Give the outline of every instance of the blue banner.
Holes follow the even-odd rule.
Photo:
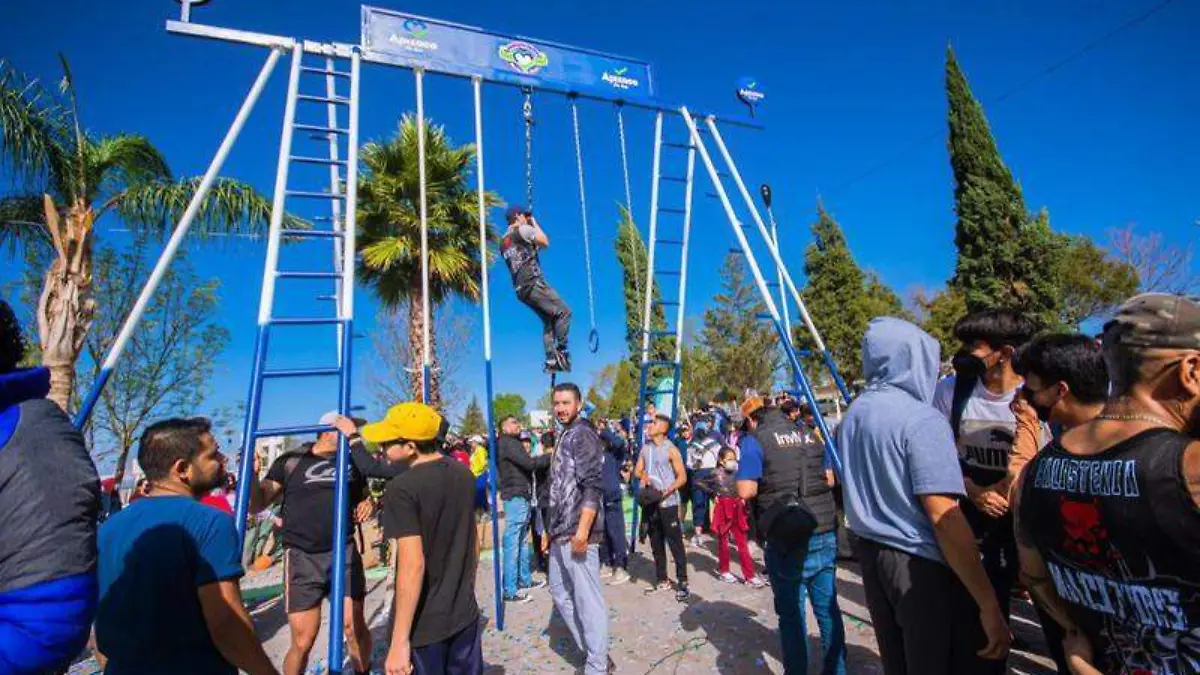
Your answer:
[[[603,99],[648,102],[654,98],[650,64],[631,59],[550,43],[492,33],[480,29],[367,6],[363,6],[362,47],[365,59],[410,67],[419,66],[431,71],[467,76],[479,76],[485,79],[596,97]]]

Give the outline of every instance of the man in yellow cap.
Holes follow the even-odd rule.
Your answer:
[[[474,591],[477,556],[475,548],[476,528],[473,514],[474,478],[469,468],[440,452],[444,436],[445,419],[433,409],[421,403],[407,402],[391,407],[382,421],[365,425],[360,431],[365,440],[379,444],[388,460],[406,464],[408,469],[389,483],[383,501],[382,523],[385,536],[395,541],[397,556],[394,626],[385,668],[389,675],[455,672],[471,674],[483,673],[479,611]]]

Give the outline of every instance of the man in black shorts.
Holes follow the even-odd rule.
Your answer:
[[[388,484],[382,517],[385,536],[396,544],[396,583],[392,635],[386,663],[386,673],[482,675],[483,669],[480,611],[475,599],[476,531],[474,512],[475,480],[469,468],[442,453],[438,433],[444,419],[433,409],[421,403],[409,402],[391,407],[382,421],[362,427],[363,438],[380,445],[389,461],[406,465],[409,469]]]
[[[568,349],[568,335],[572,314],[566,304],[545,279],[538,256],[538,250],[549,246],[549,240],[528,208],[513,205],[506,212],[508,228],[500,243],[500,252],[509,269],[518,299],[533,310],[544,323],[543,342],[546,355],[544,370],[550,372],[570,370],[570,359]]]
[[[336,453],[338,444],[338,431],[319,433],[316,442],[305,446],[300,452],[285,454],[278,458],[258,485],[259,491],[251,509],[259,510],[282,498],[282,540],[284,548],[285,606],[292,640],[283,665],[283,675],[300,675],[306,671],[309,655],[321,626],[321,602],[330,594],[333,550]],[[371,638],[364,614],[365,576],[361,557],[353,540],[353,528],[347,526],[345,626],[350,661],[356,673],[368,673],[371,653]],[[351,464],[349,508],[361,507],[350,513],[363,519],[369,506],[365,479]],[[332,426],[338,419],[337,413],[327,413],[319,422]]]

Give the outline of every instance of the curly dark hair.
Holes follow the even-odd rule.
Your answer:
[[[25,344],[22,334],[20,324],[10,305],[6,301],[0,300],[0,373],[5,373],[13,371],[25,356]]]

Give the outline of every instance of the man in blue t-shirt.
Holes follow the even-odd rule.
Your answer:
[[[148,427],[141,437],[137,459],[150,484],[149,494],[108,519],[99,530],[99,606],[95,623],[98,649],[107,659],[106,675],[201,674],[278,674],[261,647],[240,595],[238,581],[243,574],[238,537],[231,517],[196,500],[225,481],[224,461],[206,418],[164,420]]]

